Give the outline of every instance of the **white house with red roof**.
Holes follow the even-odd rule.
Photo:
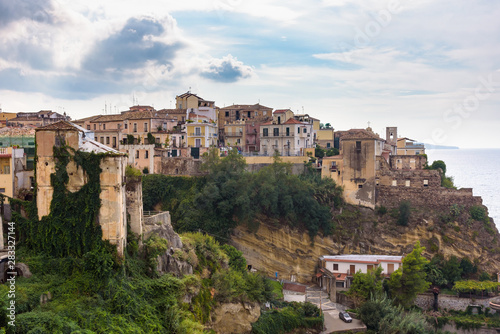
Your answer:
[[[296,120],[292,111],[288,109],[279,109],[274,111],[272,121],[264,123],[260,126],[260,154],[269,156],[273,155],[275,151],[279,152],[281,156],[304,156],[304,149],[314,147],[313,124]]]
[[[402,256],[382,255],[362,255],[351,254],[347,255],[327,255],[319,257],[319,270],[318,274],[323,274],[330,277],[335,277],[337,287],[342,287],[346,288],[350,287],[354,274],[358,272],[366,273],[380,266],[382,267],[382,274],[388,276],[401,267],[402,263]]]

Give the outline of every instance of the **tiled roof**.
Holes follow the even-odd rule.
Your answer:
[[[159,112],[157,113],[162,114],[181,114],[185,115],[186,113],[186,109],[162,109],[157,111]]]
[[[100,117],[104,116],[102,115],[93,115],[95,116],[90,116],[85,118],[77,119],[79,120],[74,120],[74,122],[79,123],[87,121],[92,121],[99,118]]]
[[[285,112],[290,111],[290,109],[278,109],[273,112],[275,113],[287,113]]]
[[[306,286],[292,283],[284,283],[283,286],[283,290],[293,291],[303,293],[307,292],[306,291]]]
[[[347,254],[343,255],[328,255],[322,256],[319,258],[326,261],[339,262],[344,262],[365,263],[369,263],[392,262],[401,262],[403,256],[381,255],[354,254]]]
[[[242,110],[247,110],[251,111],[252,110],[256,110],[265,109],[272,110],[272,108],[261,105],[257,103],[258,104],[250,105],[233,105],[221,108],[219,109],[222,110],[231,110],[235,109]]]
[[[37,128],[36,131],[53,130],[70,130],[81,131],[82,128],[79,127],[67,121],[59,121],[48,125]]]
[[[303,125],[304,123],[297,120],[293,118],[288,119],[285,123],[282,124],[301,124]]]
[[[339,138],[343,140],[354,139],[371,139],[382,140],[381,138],[372,132],[368,131],[364,129],[349,129],[351,130],[343,131],[337,131],[336,133],[336,137],[341,137]]]

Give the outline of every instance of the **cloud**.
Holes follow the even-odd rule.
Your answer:
[[[251,77],[253,73],[253,69],[239,61],[230,54],[220,59],[214,59],[210,60],[206,67],[202,70],[200,74],[204,77],[213,81],[228,83],[237,81],[240,79]]]
[[[54,18],[52,12],[54,8],[51,0],[26,0],[20,1],[4,0],[0,0],[0,27],[6,26],[10,23],[19,20],[26,19],[41,23],[48,23],[50,24],[54,22]]]
[[[175,56],[177,51],[183,48],[183,44],[177,41],[169,44],[160,39],[166,32],[164,25],[156,19],[150,18],[131,18],[118,33],[112,35],[95,45],[83,63],[83,68],[94,73],[99,73],[110,70],[117,71],[130,70],[140,68],[145,66],[147,62],[152,62],[160,65],[169,64]]]

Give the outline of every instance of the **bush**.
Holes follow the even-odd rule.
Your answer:
[[[399,214],[397,223],[401,226],[407,226],[409,221],[411,210],[411,206],[410,202],[406,201],[404,201],[400,203],[399,210]]]
[[[469,211],[471,218],[477,221],[485,221],[488,219],[485,208],[484,207],[476,205],[477,206],[472,206],[469,210]]]
[[[379,206],[377,207],[376,208],[376,213],[381,216],[385,215],[387,212],[388,211],[386,207],[384,206]]]

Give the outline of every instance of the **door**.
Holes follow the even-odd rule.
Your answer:
[[[199,147],[195,147],[193,148],[192,146],[191,151],[191,156],[195,159],[199,159],[200,153],[199,155],[200,150]]]
[[[394,271],[394,264],[388,264],[388,274],[392,274]]]
[[[350,267],[349,271],[350,275],[354,275],[356,271],[355,270],[355,265],[350,265]]]

